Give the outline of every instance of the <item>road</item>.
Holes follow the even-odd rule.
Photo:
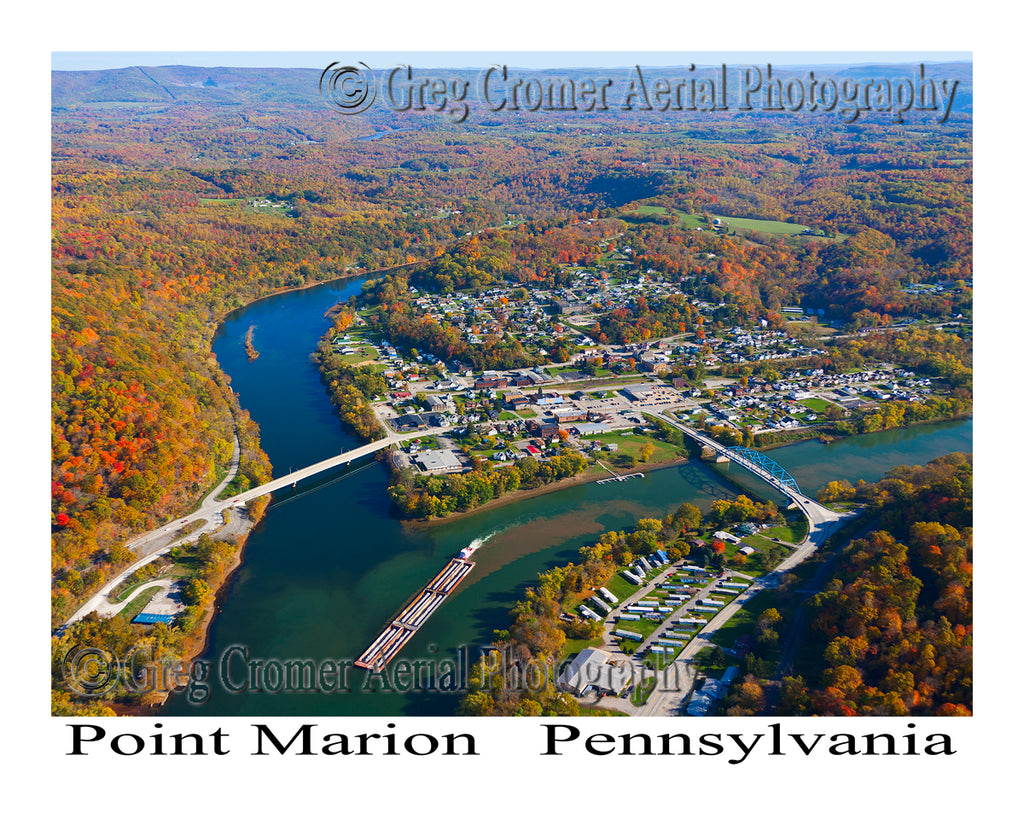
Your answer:
[[[175,546],[196,541],[201,534],[219,530],[225,523],[225,511],[243,506],[247,502],[317,474],[373,453],[401,441],[412,440],[450,431],[453,427],[440,427],[428,430],[402,434],[390,432],[381,440],[350,450],[261,485],[224,500],[217,500],[218,496],[236,476],[240,457],[240,447],[236,433],[231,462],[227,476],[202,501],[194,512],[141,535],[126,544],[139,558],[109,581],[81,607],[58,629],[58,633],[93,611],[108,612],[108,595],[137,570],[165,555]],[[181,530],[195,523],[202,524],[186,536]]]
[[[662,622],[654,632],[639,645],[633,655],[625,655],[618,646],[611,641],[611,632],[620,626],[628,629],[629,621],[617,624],[610,621],[628,606],[648,595],[670,574],[686,562],[677,561],[654,575],[627,598],[616,605],[605,620],[603,648],[611,654],[618,663],[626,662],[630,664],[635,685],[655,674],[661,674],[661,679],[657,685],[663,696],[677,689],[682,690],[684,698],[688,694],[692,683],[693,670],[690,666],[676,662],[671,663],[664,672],[653,672],[643,668],[643,661],[636,659],[643,655],[645,647],[653,643],[672,626],[672,621],[679,616],[703,616],[702,612],[693,612],[692,607],[698,604],[711,593],[708,587],[719,578],[713,574],[693,578],[690,584],[703,586],[691,594],[690,599]],[[599,701],[602,706],[635,715],[644,715],[650,702],[642,706],[634,706],[629,699],[609,697]],[[735,575],[745,579],[750,579],[743,575]]]
[[[168,578],[148,582],[136,587],[128,597],[117,603],[112,602],[108,599],[104,599],[97,608],[96,611],[99,617],[104,618],[112,616],[116,614],[142,593],[156,587],[168,589],[173,586],[175,581]]]

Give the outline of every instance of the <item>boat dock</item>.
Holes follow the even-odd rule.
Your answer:
[[[453,559],[419,591],[412,601],[386,629],[380,634],[353,664],[358,667],[377,670],[388,663],[401,649],[472,569],[475,563],[461,556]]]
[[[597,460],[597,464],[601,466],[604,470],[608,472],[611,477],[599,480],[596,483],[600,485],[612,482],[621,482],[634,477],[644,477],[644,474],[640,472],[628,474],[617,474],[610,469],[603,463],[599,460]]]
[[[621,482],[636,477],[644,477],[644,473],[634,473],[622,475],[616,475],[612,477],[600,480],[595,483],[600,485],[613,482]]]

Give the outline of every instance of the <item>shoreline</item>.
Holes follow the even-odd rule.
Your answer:
[[[230,315],[238,311],[244,310],[262,301],[285,293],[302,291],[354,278],[373,276],[429,262],[435,259],[421,259],[385,268],[347,272],[339,276],[334,276],[318,281],[306,282],[301,285],[283,285],[275,288],[237,307],[232,308],[217,318],[217,330],[226,321]]]
[[[238,536],[238,547],[231,563],[226,569],[222,580],[214,589],[210,605],[204,612],[201,620],[187,636],[180,661],[183,667],[189,668],[210,646],[210,630],[223,598],[242,563],[249,536],[262,519],[265,512],[265,508],[256,519],[249,519],[241,526]],[[129,704],[110,702],[109,707],[119,716],[152,716],[159,713],[166,705],[172,694],[180,689],[160,689],[149,694],[157,698],[152,701]]]
[[[862,436],[902,430],[933,424],[962,421],[973,417],[973,410],[969,412],[916,421],[887,429],[874,430],[869,432],[858,432],[847,434],[831,433],[827,432],[817,433],[793,440],[760,445],[753,447],[759,451],[765,451],[810,441],[817,440],[824,445],[857,438]],[[827,437],[831,440],[821,441],[822,436]]]
[[[447,516],[427,519],[420,518],[400,519],[401,525],[414,529],[427,529],[464,517],[503,506],[512,503],[537,497],[573,487],[591,483],[611,477],[603,471],[592,474],[582,474],[530,489],[517,489],[472,509],[452,513]],[[636,468],[631,468],[631,473],[639,472],[646,473],[681,465],[695,459],[688,456],[679,456],[675,458],[655,463],[638,464]]]
[[[402,526],[412,529],[428,529],[458,519],[520,501],[529,499],[576,486],[588,484],[609,477],[606,472],[590,474],[582,474],[538,487],[524,490],[518,489],[472,509],[452,513],[447,516],[427,519],[419,518],[399,519]],[[939,423],[962,421],[972,417],[973,412],[960,415],[920,421],[892,429],[834,437],[832,441],[820,441],[820,436],[815,436],[758,447],[759,451],[781,448],[817,440],[827,447],[830,443],[853,439],[882,432],[888,432]],[[632,471],[646,473],[677,466],[692,461],[715,463],[695,456],[680,456],[655,463],[638,464]],[[740,495],[754,492],[750,488],[730,479],[728,475],[723,475],[737,490]],[[762,495],[758,495],[762,501],[769,500]]]

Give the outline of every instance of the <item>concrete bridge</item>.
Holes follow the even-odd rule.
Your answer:
[[[408,441],[440,434],[451,431],[454,427],[444,426],[410,433],[399,433],[389,432],[383,439],[341,453],[280,477],[254,488],[245,491],[222,502],[225,506],[241,504],[283,488],[320,473],[349,463],[403,441]]]
[[[244,503],[262,496],[292,485],[299,481],[333,468],[347,464],[357,459],[374,453],[395,443],[395,439],[391,437],[386,437],[382,439],[342,453],[298,470],[241,493],[227,500],[226,503],[233,504]],[[423,437],[429,433],[424,433],[416,437]]]

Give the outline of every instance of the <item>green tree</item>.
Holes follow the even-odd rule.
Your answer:
[[[210,592],[210,588],[206,582],[199,578],[192,578],[185,584],[180,593],[182,602],[187,606],[201,606]]]
[[[700,526],[702,522],[702,514],[699,508],[691,503],[683,503],[676,511],[673,517],[674,525],[682,532],[689,532],[696,531]]]

